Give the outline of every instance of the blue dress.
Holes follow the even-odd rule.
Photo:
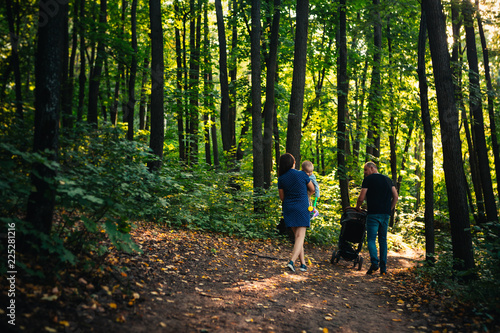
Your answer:
[[[309,177],[305,172],[294,169],[291,169],[278,178],[278,188],[284,190],[284,199],[282,205],[282,210],[285,223],[287,227],[310,227],[310,214],[308,210],[309,204],[309,200],[307,190],[307,185],[310,181]]]

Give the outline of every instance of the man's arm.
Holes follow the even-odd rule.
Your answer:
[[[398,202],[398,193],[395,187],[396,186],[392,186],[392,195],[391,210],[394,210],[397,202]]]
[[[365,199],[367,191],[367,188],[362,188],[358,197],[356,207],[357,210],[360,210],[362,204]]]
[[[281,201],[285,200],[284,199],[284,191],[283,189],[279,189],[279,196]]]

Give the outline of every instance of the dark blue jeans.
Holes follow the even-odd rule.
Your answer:
[[[381,271],[386,271],[387,261],[387,239],[388,223],[391,215],[385,214],[368,214],[366,220],[367,240],[368,248],[372,265],[376,265],[380,267]],[[378,235],[378,241],[380,253],[380,261],[377,253],[376,239]]]

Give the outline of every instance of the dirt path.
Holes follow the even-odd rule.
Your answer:
[[[403,303],[393,296],[386,281],[390,276],[383,277],[378,274],[366,276],[366,267],[359,271],[351,269],[351,264],[343,261],[334,266],[330,264],[331,249],[307,247],[307,257],[312,261],[308,272],[291,273],[284,267],[291,250],[289,244],[237,240],[193,233],[176,232],[174,237],[165,234],[156,236],[156,240],[147,241],[145,257],[149,258],[149,265],[137,269],[138,265],[131,265],[128,271],[136,282],[140,276],[141,281],[130,288],[141,295],[133,311],[125,311],[126,325],[103,320],[99,325],[104,333],[110,326],[125,332],[317,332],[321,330],[332,332],[414,332],[417,327],[405,315]],[[390,267],[408,267],[413,264],[413,258],[391,252]],[[171,242],[162,242],[157,238],[166,237]],[[160,254],[157,247],[165,249],[165,256]]]
[[[134,236],[145,252],[140,256],[118,254],[109,258],[110,269],[114,269],[113,278],[106,280],[100,276],[82,278],[70,273],[67,283],[49,291],[41,302],[43,290],[36,304],[30,304],[30,297],[25,298],[24,315],[19,315],[19,325],[24,327],[24,332],[56,331],[67,332],[307,332],[404,332],[427,331],[425,319],[415,319],[409,311],[405,310],[406,304],[393,292],[390,281],[393,276],[366,275],[367,263],[360,272],[342,259],[338,265],[330,264],[331,248],[319,248],[306,245],[306,256],[311,262],[308,272],[291,273],[284,267],[291,252],[291,245],[274,241],[247,241],[196,232],[139,229]],[[414,254],[389,253],[389,272],[411,266],[416,258]]]

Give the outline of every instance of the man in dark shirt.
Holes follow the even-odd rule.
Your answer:
[[[384,175],[378,173],[377,166],[372,162],[367,162],[364,167],[364,179],[362,183],[362,187],[357,202],[356,209],[359,210],[365,198],[367,202],[367,214],[366,224],[368,248],[370,255],[371,265],[366,274],[371,274],[379,269],[382,275],[385,275],[387,271],[387,236],[388,224],[392,210],[394,209],[398,200],[398,193],[391,179]],[[380,261],[377,255],[376,239],[378,234],[378,239],[380,254]]]

